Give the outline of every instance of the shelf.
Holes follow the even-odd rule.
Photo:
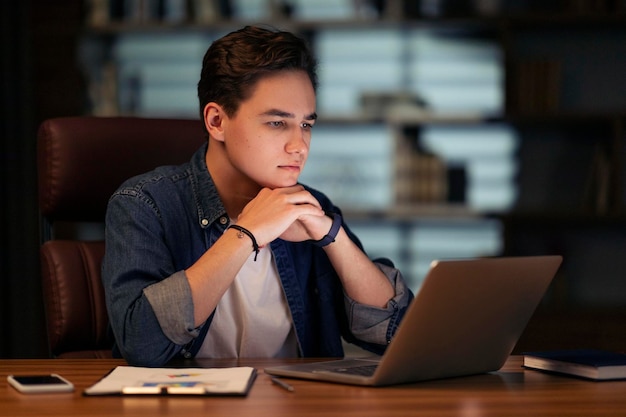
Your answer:
[[[437,124],[474,124],[483,123],[490,120],[494,120],[497,118],[477,113],[435,114],[425,110],[417,110],[413,113],[407,112],[403,112],[403,114],[396,114],[392,113],[387,115],[374,116],[364,115],[330,116],[319,115],[318,123],[329,124],[387,124],[395,127],[400,126],[428,125]]]
[[[550,212],[538,211],[532,211],[516,212],[514,210],[506,214],[494,215],[510,225],[514,224],[525,228],[530,225],[534,228],[568,228],[605,227],[610,228],[626,226],[626,212],[615,214],[567,213],[555,211]]]
[[[473,219],[484,218],[484,214],[472,209],[465,205],[459,204],[434,203],[430,204],[419,204],[391,207],[387,209],[357,210],[343,209],[344,217],[354,220],[365,220],[370,221],[374,220],[378,221],[383,220],[398,222],[411,222],[417,219],[424,220],[436,220],[440,219],[448,221]]]
[[[406,29],[425,28],[448,29],[452,28],[475,29],[496,29],[503,21],[499,18],[481,18],[470,17],[466,18],[442,18],[398,19],[394,18],[366,19],[304,20],[267,18],[258,20],[217,20],[213,22],[200,23],[192,21],[166,22],[156,20],[136,22],[113,20],[105,24],[92,25],[86,25],[85,29],[87,33],[98,35],[110,35],[139,32],[153,33],[178,31],[176,32],[190,32],[225,31],[238,29],[247,25],[268,25],[285,30],[291,30],[299,32],[314,31],[325,29],[373,29],[390,28],[395,29],[402,28]]]
[[[222,19],[203,23],[187,20],[175,22],[168,22],[157,20],[137,21],[112,20],[104,24],[87,24],[85,28],[87,33],[103,35],[109,35],[138,32],[169,32],[174,31],[197,32],[234,30],[249,25],[269,25],[282,29],[300,31],[317,31],[321,29],[367,29],[394,28],[415,29],[419,28],[485,30],[484,29],[500,30],[537,29],[552,28],[556,30],[570,28],[621,27],[626,29],[626,12],[618,14],[598,13],[587,14],[569,13],[534,13],[493,16],[413,17],[385,17],[377,19],[361,18],[320,20],[310,19],[263,18],[258,20]]]
[[[410,114],[373,116],[363,115],[329,116],[320,115],[318,122],[324,124],[344,124],[348,125],[361,124],[387,124],[394,127],[403,126],[436,125],[453,125],[458,124],[463,125],[493,123],[504,123],[513,125],[548,126],[570,125],[574,128],[581,125],[596,124],[609,124],[626,122],[626,112],[619,111],[602,113],[586,112],[557,112],[549,113],[494,115],[475,113],[464,113],[436,114],[425,111],[416,111],[415,114]]]
[[[571,124],[575,125],[593,123],[604,123],[613,122],[621,120],[626,120],[626,112],[622,111],[608,112],[570,112],[558,111],[556,112],[534,113],[509,113],[504,119],[508,122],[515,124]]]
[[[544,29],[549,28],[557,30],[568,28],[569,29],[587,29],[601,27],[620,27],[625,28],[626,20],[626,10],[621,13],[616,14],[602,13],[576,13],[572,12],[566,13],[534,14],[527,14],[508,17],[504,21],[509,28],[514,29]]]

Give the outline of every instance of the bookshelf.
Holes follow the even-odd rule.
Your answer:
[[[622,74],[626,74],[626,1],[606,1],[544,2],[527,0],[518,2],[495,2],[497,9],[484,8],[489,2],[466,2],[475,6],[463,9],[448,8],[455,2],[413,2],[391,1],[383,13],[352,13],[333,18],[293,16],[289,18],[279,9],[266,10],[258,19],[231,14],[217,19],[215,10],[199,18],[193,13],[178,19],[150,18],[121,19],[120,15],[99,17],[88,14],[83,35],[104,70],[92,89],[107,97],[103,104],[94,106],[96,113],[110,115],[128,112],[120,109],[115,66],[111,53],[118,39],[130,34],[158,35],[164,39],[181,35],[217,36],[247,24],[269,22],[274,26],[299,32],[314,42],[324,32],[381,33],[396,29],[406,39],[415,31],[433,30],[455,39],[486,40],[497,47],[500,54],[497,71],[501,71],[502,102],[501,107],[439,111],[427,108],[404,107],[399,111],[330,112],[319,117],[322,125],[388,129],[392,159],[392,204],[346,209],[346,215],[364,227],[380,222],[390,225],[405,243],[412,239],[416,225],[424,222],[445,223],[483,219],[497,222],[500,226],[490,225],[490,236],[501,231],[502,244],[489,246],[481,255],[518,255],[559,252],[565,256],[563,276],[544,309],[549,316],[565,320],[568,311],[583,308],[603,312],[607,308],[624,319],[626,312],[605,294],[594,300],[587,296],[590,278],[581,275],[590,271],[590,265],[602,265],[604,276],[597,284],[620,290],[623,286],[619,271],[626,267],[614,248],[626,242],[626,236],[618,232],[626,224],[625,197],[626,84]],[[517,169],[513,179],[517,193],[512,203],[495,208],[473,207],[468,202],[467,188],[458,192],[459,184],[471,182],[466,170],[453,170],[441,157],[422,147],[424,132],[433,128],[486,128],[503,125],[517,136],[517,148],[514,153]],[[421,241],[396,250],[408,262],[413,247],[423,250]],[[399,94],[396,88],[374,97],[375,102]],[[588,258],[584,268],[577,270],[581,257]],[[425,3],[439,4],[439,9],[426,9]],[[606,248],[599,254],[593,247]],[[419,189],[414,184],[428,184]]]
[[[397,186],[395,202],[401,205],[426,202],[444,203],[447,197],[446,175],[439,159],[420,148],[415,132],[422,126],[505,123],[519,134],[523,156],[525,143],[532,144],[541,136],[556,137],[555,141],[567,142],[569,134],[579,141],[580,132],[596,131],[588,142],[588,153],[595,155],[582,181],[574,186],[583,191],[578,205],[567,209],[589,213],[620,215],[622,211],[622,160],[623,122],[626,116],[626,96],[621,85],[613,86],[605,78],[619,80],[626,69],[624,60],[603,57],[601,53],[594,55],[594,45],[604,48],[615,57],[626,56],[626,2],[581,0],[560,5],[546,5],[539,2],[494,2],[474,2],[472,7],[454,7],[452,2],[431,2],[439,6],[419,6],[395,0],[381,12],[365,14],[357,12],[342,18],[289,18],[284,11],[285,2],[271,2],[274,6],[261,14],[262,20],[278,27],[299,32],[313,40],[320,31],[331,29],[347,31],[381,31],[391,28],[403,30],[426,28],[448,31],[458,38],[473,39],[483,37],[498,45],[502,52],[503,108],[476,112],[434,112],[419,108],[391,111],[381,115],[354,114],[322,116],[321,120],[336,125],[386,124],[393,132]],[[91,0],[87,13],[84,36],[91,41],[88,48],[99,49],[101,72],[97,81],[92,78],[90,91],[98,96],[92,112],[104,115],[127,114],[129,109],[119,109],[119,88],[114,59],[110,53],[118,37],[130,34],[157,34],[165,38],[183,33],[220,35],[228,31],[258,21],[233,16],[233,7],[221,2],[201,1],[189,2],[184,10],[180,9],[182,2],[162,2],[159,10],[145,1],[126,11],[114,1]],[[416,191],[402,179],[415,174],[414,169],[433,179],[430,191]],[[533,202],[521,196],[518,209],[525,212],[541,212],[550,201]],[[258,3],[244,1],[239,4],[263,8]],[[167,15],[167,5],[171,6],[173,16]],[[577,54],[581,54],[581,63],[576,61]],[[607,67],[613,69],[604,77]]]

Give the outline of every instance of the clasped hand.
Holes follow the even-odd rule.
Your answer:
[[[250,230],[256,238],[259,246],[263,247],[277,238],[289,241],[296,242],[312,239],[319,240],[327,233],[331,226],[333,220],[325,214],[316,198],[301,185],[273,189],[263,188],[244,208],[237,220],[237,224]]]

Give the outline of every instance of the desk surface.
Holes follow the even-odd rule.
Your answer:
[[[338,415],[368,417],[393,416],[404,417],[415,415],[442,416],[462,415],[467,416],[564,416],[568,415],[595,416],[624,415],[626,408],[626,381],[608,382],[594,382],[546,374],[521,368],[521,357],[512,356],[500,371],[489,374],[381,388],[369,388],[289,379],[296,392],[291,393],[271,383],[269,376],[262,372],[263,367],[288,362],[283,360],[201,361],[202,366],[226,366],[249,365],[259,369],[259,375],[248,396],[244,398],[222,397],[83,397],[82,392],[115,366],[126,364],[119,360],[0,360],[0,416],[142,416],[172,415],[189,417],[200,416],[249,416],[261,417]],[[5,382],[7,375],[14,373],[29,374],[58,372],[76,385],[75,393],[23,395],[17,392]]]

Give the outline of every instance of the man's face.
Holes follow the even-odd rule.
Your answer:
[[[315,110],[316,103],[314,90],[307,74],[303,71],[284,71],[260,79],[252,92],[251,97],[241,103],[235,115],[224,120],[224,140],[226,151],[230,164],[245,177],[241,180],[250,180],[262,187],[275,188],[291,186],[296,183],[308,157],[311,138],[311,129],[316,117]]]

